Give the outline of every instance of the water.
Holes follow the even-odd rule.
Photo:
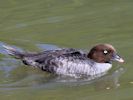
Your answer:
[[[3,0],[0,4],[0,98],[3,100],[24,100],[22,99],[31,100],[83,100],[120,100],[133,100],[133,80],[132,75],[133,71],[132,68],[133,63],[132,61],[133,55],[132,53],[133,49],[132,44],[133,46],[133,32],[132,28],[133,24],[133,0],[68,0],[42,0],[28,0],[24,1],[20,0]],[[59,78],[45,72],[25,66],[20,61],[7,56],[2,46],[4,44],[8,44],[16,47],[21,50],[32,51],[38,51],[54,49],[64,47],[71,47],[80,49],[87,50],[97,43],[110,43],[115,46],[120,55],[122,55],[126,62],[122,65],[117,65],[117,63],[114,63],[113,68],[108,74],[100,78],[95,79],[90,81],[84,80],[78,80],[63,78]]]

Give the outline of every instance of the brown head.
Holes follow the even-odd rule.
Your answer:
[[[112,45],[108,44],[99,44],[95,46],[90,50],[90,51],[88,55],[88,59],[89,58],[99,63],[107,63],[114,60],[115,61],[117,61],[123,63],[124,61],[121,57],[117,55],[117,53],[115,49]]]

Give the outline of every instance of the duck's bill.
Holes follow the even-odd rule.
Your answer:
[[[114,54],[112,60],[122,63],[124,63],[124,59],[118,55],[116,54]]]

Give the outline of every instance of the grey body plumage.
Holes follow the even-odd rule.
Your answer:
[[[23,64],[29,65],[40,68],[41,69],[45,71],[51,72],[52,73],[56,73],[56,72],[58,68],[63,66],[64,62],[66,65],[64,66],[69,66],[68,62],[76,63],[76,62],[80,63],[79,62],[84,64],[84,60],[87,59],[87,54],[86,54],[81,51],[73,49],[62,49],[60,50],[54,50],[46,51],[39,53],[35,54],[37,53],[27,54],[23,54],[22,61],[25,63]],[[68,69],[70,69],[69,67]]]

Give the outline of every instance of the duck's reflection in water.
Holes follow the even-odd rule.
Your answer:
[[[96,90],[102,90],[107,89],[108,90],[109,89],[116,88],[120,86],[119,79],[121,75],[125,72],[125,69],[122,67],[118,68],[120,69],[115,70],[112,74],[108,75],[105,76],[94,82],[94,86]]]
[[[99,91],[102,90],[110,89],[119,87],[120,86],[119,79],[121,75],[125,72],[125,69],[123,67],[119,67],[118,69],[111,73],[103,76],[101,78],[100,76],[93,78],[95,77],[91,77],[86,79],[76,79],[68,77],[58,77],[53,79],[56,84],[56,86],[58,82],[58,85],[62,85],[73,86],[78,86],[89,85],[93,87],[94,87],[94,89]]]

